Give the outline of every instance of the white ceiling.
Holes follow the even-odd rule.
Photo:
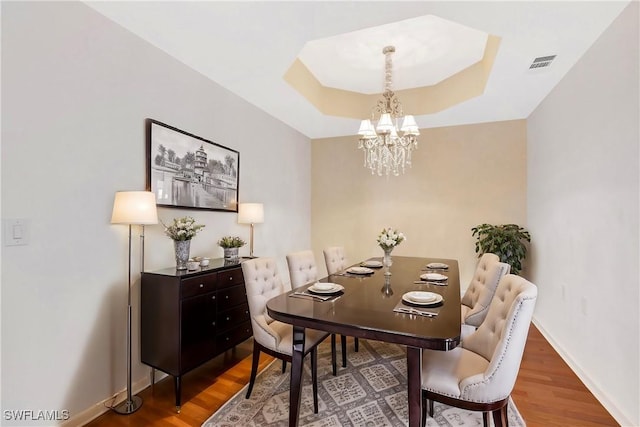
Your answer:
[[[324,115],[281,78],[309,41],[324,38],[430,14],[502,38],[492,72],[483,95],[437,113],[415,117],[419,126],[425,128],[526,118],[602,33],[630,1],[620,1],[528,1],[487,2],[483,1],[397,2],[359,1],[354,2],[332,1],[263,2],[207,1],[185,2],[176,1],[86,2],[91,7],[247,101],[311,138],[356,135],[359,124],[358,120]],[[535,57],[558,55],[550,67],[532,71],[527,69]],[[384,55],[377,53],[380,70],[380,93],[384,66]],[[394,62],[394,75],[402,73],[402,69]]]
[[[307,42],[299,54],[299,58],[323,86],[335,88],[367,94],[380,94],[383,88],[385,56],[382,49],[390,45],[396,49],[391,56],[393,65],[392,82],[392,89],[397,90],[433,85],[483,59],[488,34],[432,15],[425,15],[418,17]]]

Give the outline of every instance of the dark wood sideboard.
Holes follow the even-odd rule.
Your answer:
[[[174,377],[176,409],[180,412],[181,402],[181,379],[182,375],[231,348],[252,336],[245,286],[240,261],[232,262],[221,259],[212,259],[209,266],[195,271],[177,271],[174,267],[161,270],[141,273],[141,362]]]

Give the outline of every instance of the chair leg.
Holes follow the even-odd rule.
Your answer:
[[[434,401],[432,400],[428,400],[428,404],[429,416],[432,417],[433,417],[434,413]]]
[[[359,340],[356,336],[354,339],[354,348],[355,352],[358,352],[359,350]]]
[[[250,380],[246,396],[246,400],[250,397],[255,381],[258,368],[260,352],[259,348],[256,343],[254,343],[253,350],[252,367],[250,376]]]
[[[318,398],[317,375],[317,347],[314,347],[311,353],[311,360],[312,368],[311,366],[312,374],[312,385],[313,391],[314,413],[317,414],[318,412]]]
[[[287,363],[286,360],[282,360],[282,373],[284,374],[286,370]]]
[[[508,427],[507,412],[507,405],[505,405],[505,406],[501,408],[494,411],[493,412],[493,419],[495,427]]]
[[[423,396],[422,395],[421,420],[421,426],[424,427],[426,426],[427,410],[427,399]]]
[[[337,371],[336,350],[336,338],[335,334],[331,334],[331,342],[332,362],[332,370],[333,376],[337,376]]]
[[[342,335],[341,336],[341,340],[342,360],[342,366],[345,367],[347,366],[347,355],[346,340],[346,336]]]
[[[490,421],[491,413],[489,412],[483,412],[483,427],[489,427],[490,425]]]

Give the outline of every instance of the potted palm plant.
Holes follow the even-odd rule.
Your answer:
[[[499,256],[501,261],[510,265],[512,274],[519,274],[522,269],[522,261],[526,258],[527,248],[524,242],[531,242],[530,233],[523,228],[515,224],[496,225],[486,224],[482,224],[472,228],[472,236],[476,236],[475,251],[479,257],[486,253],[493,253]]]
[[[216,243],[223,248],[224,252],[224,258],[228,260],[238,259],[238,254],[239,248],[245,245],[246,243],[244,240],[237,236],[224,236]]]

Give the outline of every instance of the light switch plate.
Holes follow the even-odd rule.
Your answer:
[[[29,220],[25,219],[3,219],[3,238],[4,246],[26,245],[29,243],[30,231],[30,227]]]

